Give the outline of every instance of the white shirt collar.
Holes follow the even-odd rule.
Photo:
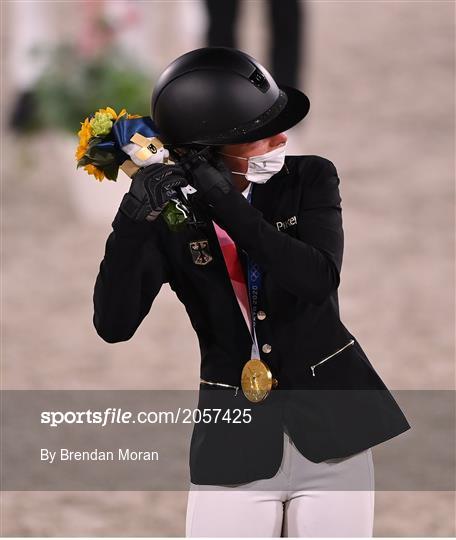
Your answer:
[[[243,195],[247,198],[251,185],[251,183],[249,183],[247,187],[242,191],[242,195]]]

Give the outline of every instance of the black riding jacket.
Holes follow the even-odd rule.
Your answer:
[[[114,219],[94,289],[94,324],[97,332],[106,342],[113,343],[130,339],[147,314],[163,283],[167,282],[185,307],[199,341],[202,379],[239,387],[243,365],[251,356],[252,340],[232,287],[212,221],[218,223],[233,239],[240,254],[250,256],[263,270],[262,286],[258,296],[258,311],[263,312],[255,324],[261,359],[268,365],[278,384],[264,401],[252,404],[240,390],[200,383],[198,407],[251,408],[254,413],[254,422],[245,425],[200,423],[194,425],[190,454],[191,479],[196,484],[239,483],[273,476],[281,463],[284,423],[300,453],[315,462],[351,455],[396,436],[410,428],[407,419],[365,354],[359,342],[340,320],[338,297],[343,255],[344,237],[338,172],[332,162],[319,155],[286,156],[285,167],[265,183],[253,185],[251,203],[234,188],[211,206],[194,201],[197,217],[206,224],[172,232],[160,216],[155,222],[134,223],[119,211]]]

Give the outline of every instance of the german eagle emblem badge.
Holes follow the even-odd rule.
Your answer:
[[[209,241],[206,239],[202,239],[189,242],[190,251],[192,255],[193,263],[199,265],[205,265],[212,261],[213,259],[209,249]]]

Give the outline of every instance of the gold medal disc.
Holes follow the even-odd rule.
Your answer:
[[[249,401],[254,402],[259,402],[265,399],[269,394],[273,387],[277,386],[277,380],[272,377],[272,374],[269,368],[261,359],[253,358],[246,362],[243,368],[241,376],[241,386],[244,394]]]

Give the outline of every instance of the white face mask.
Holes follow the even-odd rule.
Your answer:
[[[284,144],[267,153],[256,156],[251,156],[247,158],[239,156],[236,156],[219,152],[220,154],[246,160],[248,161],[248,167],[246,173],[231,171],[234,174],[244,175],[248,181],[256,183],[265,183],[275,174],[281,170],[285,162],[286,142]]]

